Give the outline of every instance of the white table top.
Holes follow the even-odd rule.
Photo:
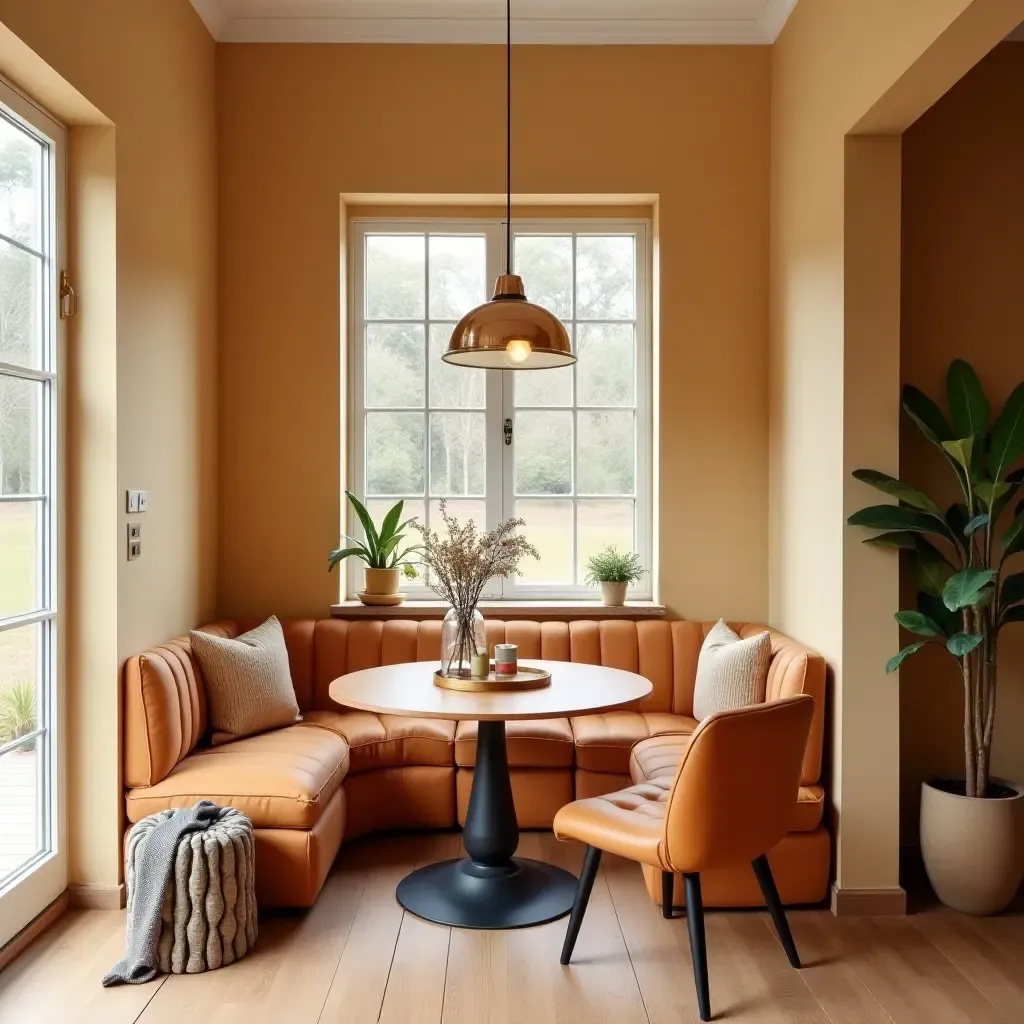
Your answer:
[[[532,659],[522,659],[523,664],[542,668],[551,674],[551,686],[540,689],[511,692],[474,693],[449,690],[433,685],[433,673],[440,666],[437,660],[391,665],[357,671],[335,679],[329,686],[330,697],[337,703],[357,709],[378,713],[458,720],[495,721],[539,719],[592,714],[625,706],[649,695],[653,687],[647,679],[631,672],[597,665]]]

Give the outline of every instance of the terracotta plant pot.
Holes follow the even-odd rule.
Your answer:
[[[997,914],[1012,901],[1024,876],[1024,789],[1012,783],[992,778],[991,787],[1002,795],[971,799],[963,795],[963,780],[937,779],[922,783],[920,833],[922,854],[929,881],[942,902],[961,912],[978,915]]]
[[[366,567],[364,571],[364,592],[369,595],[378,596],[398,596],[400,587],[400,568],[393,568],[377,569]]]
[[[628,584],[623,582],[612,582],[602,581],[600,584],[601,588],[603,605],[608,606],[624,606]]]

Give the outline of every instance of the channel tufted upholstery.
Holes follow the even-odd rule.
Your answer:
[[[335,706],[328,693],[331,680],[366,667],[440,658],[440,620],[336,619],[282,621],[302,723],[214,748],[209,746],[204,683],[186,636],[129,659],[124,668],[124,778],[129,822],[164,807],[183,806],[204,796],[239,807],[253,818],[257,845],[257,897],[264,906],[308,905],[314,900],[343,837],[396,828],[441,828],[464,822],[476,756],[476,724],[374,714]],[[658,804],[671,783],[698,723],[692,717],[693,687],[700,644],[713,623],[621,620],[512,621],[486,620],[488,643],[516,642],[522,659],[542,658],[616,667],[642,674],[653,683],[652,693],[632,708],[598,715],[507,724],[508,749],[514,799],[521,827],[549,828],[557,811],[574,799],[599,796],[634,785],[640,798]],[[790,832],[771,854],[782,898],[812,902],[826,895],[830,840],[821,823],[824,801],[820,780],[826,671],[821,656],[774,632],[767,700],[804,693],[815,697],[810,736],[802,757],[800,793],[791,806]],[[745,875],[711,874],[704,900],[709,904],[757,905],[762,899]],[[201,628],[218,636],[235,637],[258,622],[225,620]],[[766,627],[730,622],[743,637]]]

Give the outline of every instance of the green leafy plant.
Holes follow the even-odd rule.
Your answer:
[[[417,521],[415,516],[402,521],[404,501],[398,501],[386,514],[379,528],[374,523],[366,507],[351,492],[345,491],[363,529],[365,541],[360,541],[346,534],[343,539],[349,542],[349,546],[333,550],[328,557],[328,572],[348,557],[358,557],[371,569],[403,568],[406,576],[416,576],[416,569],[408,559],[412,555],[423,550],[421,545],[408,545],[403,548],[400,544],[406,536],[405,530]]]
[[[0,746],[29,734],[37,728],[37,712],[35,688],[30,682],[18,682],[0,692]]]
[[[1017,386],[995,418],[975,370],[961,359],[950,365],[946,381],[949,418],[932,399],[910,384],[902,388],[902,408],[942,454],[959,484],[962,499],[945,509],[921,491],[886,474],[867,469],[854,471],[854,477],[897,499],[897,504],[868,506],[849,517],[848,524],[882,531],[864,542],[901,549],[913,560],[918,586],[917,609],[897,612],[896,619],[906,631],[924,638],[907,645],[889,660],[885,670],[895,672],[908,657],[929,645],[940,646],[957,661],[963,679],[966,794],[971,797],[987,795],[995,711],[998,638],[1003,627],[1024,620],[1024,572],[1009,573],[1010,562],[1024,551],[1024,501],[1017,501],[1011,514],[1008,509],[1024,482],[1024,470],[1012,468],[1024,453],[1024,383]]]
[[[635,584],[648,571],[640,565],[640,556],[636,553],[621,553],[613,546],[609,546],[600,552],[590,557],[587,563],[587,572],[584,582],[589,585],[596,585],[602,582]]]

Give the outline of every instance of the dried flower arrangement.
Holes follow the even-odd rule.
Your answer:
[[[480,534],[473,519],[463,524],[448,513],[445,499],[441,499],[439,509],[448,537],[417,524],[412,526],[422,534],[423,541],[420,559],[422,567],[428,571],[428,586],[451,605],[458,622],[458,637],[452,648],[444,652],[446,675],[458,664],[466,647],[476,654],[474,637],[474,614],[486,584],[493,578],[520,575],[519,564],[525,556],[540,557],[539,551],[523,537],[516,534],[516,530],[526,524],[520,518],[511,518],[502,522],[492,531]]]

